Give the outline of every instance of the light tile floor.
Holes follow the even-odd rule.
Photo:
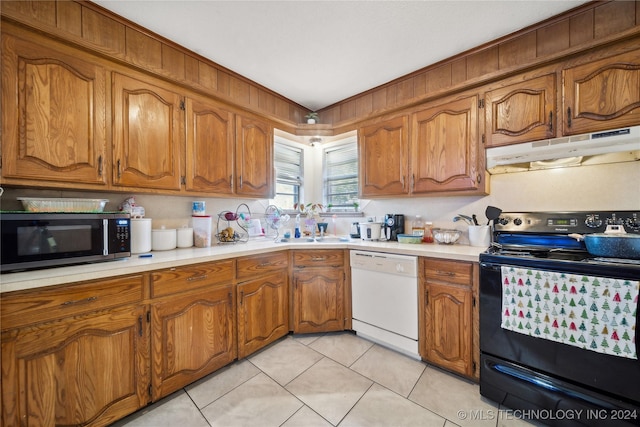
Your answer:
[[[481,397],[477,384],[358,337],[351,332],[315,335],[296,335],[288,336],[245,359],[236,362],[210,375],[114,424],[119,427],[139,427],[280,426],[285,427],[346,426],[437,426],[441,427],[466,426],[518,427],[528,425],[507,410],[502,410],[494,403]]]

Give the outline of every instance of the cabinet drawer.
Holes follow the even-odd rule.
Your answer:
[[[262,274],[287,268],[288,264],[287,259],[287,253],[283,251],[275,253],[267,253],[249,257],[241,258],[237,260],[237,276],[238,280],[249,279]]]
[[[425,278],[427,279],[470,286],[472,283],[472,263],[456,261],[439,260],[431,259],[426,259],[424,263],[424,270]]]
[[[143,296],[144,275],[135,275],[85,282],[80,284],[59,286],[52,288],[45,288],[34,290],[3,294],[1,304],[2,309],[1,313],[2,329],[6,329],[49,320],[136,302],[141,301]]]
[[[232,282],[234,275],[233,260],[228,260],[217,262],[205,263],[156,271],[151,274],[151,281],[152,297],[158,297],[218,283],[228,284]]]
[[[325,267],[329,266],[334,267],[340,267],[344,265],[344,256],[342,250],[328,250],[293,250],[293,261],[294,267]]]

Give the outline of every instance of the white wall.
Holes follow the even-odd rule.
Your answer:
[[[496,175],[491,177],[491,194],[487,196],[421,197],[362,201],[361,209],[366,217],[376,217],[380,220],[386,213],[405,214],[408,222],[418,214],[438,227],[466,229],[464,224],[452,222],[452,218],[459,213],[467,215],[476,214],[480,222],[486,221],[485,210],[488,205],[496,206],[505,211],[640,210],[640,161],[614,164],[585,166],[570,168]],[[259,217],[268,205],[268,200],[223,199],[179,196],[136,195],[137,204],[145,207],[147,216],[153,219],[153,227],[178,227],[190,224],[191,202],[195,200],[206,200],[206,213],[214,216],[214,224],[217,213],[226,210],[235,211],[240,203],[246,203],[255,217]],[[104,198],[109,200],[106,210],[116,210],[118,206],[129,194],[73,192],[6,188],[1,200],[1,210],[22,209],[15,198],[19,196]],[[362,217],[341,217],[335,218],[336,233],[340,235],[349,233],[350,224],[355,221],[363,221]],[[329,232],[333,233],[333,221],[329,218]],[[316,168],[309,168],[315,176],[319,176]],[[312,159],[321,157],[315,150]],[[465,234],[459,243],[467,243]]]

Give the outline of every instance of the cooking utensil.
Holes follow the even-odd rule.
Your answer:
[[[640,259],[640,235],[632,234],[627,234],[622,225],[608,225],[604,233],[596,233],[583,235],[573,233],[568,236],[584,242],[588,252],[592,255],[602,257],[613,258],[636,259]]]
[[[488,220],[486,225],[490,225],[491,222],[496,220],[497,219],[498,219],[502,212],[503,211],[499,208],[492,206],[487,206],[486,211],[485,209],[485,214]]]
[[[478,226],[479,224],[477,220],[477,218],[476,214],[472,214],[472,220],[474,225]]]

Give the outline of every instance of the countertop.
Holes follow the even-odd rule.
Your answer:
[[[142,258],[135,254],[128,258],[111,261],[12,273],[4,273],[0,275],[0,293],[29,289],[130,274],[142,273],[154,270],[183,266],[192,264],[291,249],[355,249],[398,254],[477,262],[479,256],[486,248],[463,245],[419,244],[402,244],[395,242],[383,242],[352,240],[340,243],[337,238],[330,242],[275,242],[271,239],[264,238],[250,241],[246,243],[218,244],[208,248],[184,248],[166,251],[152,251],[152,257]]]

